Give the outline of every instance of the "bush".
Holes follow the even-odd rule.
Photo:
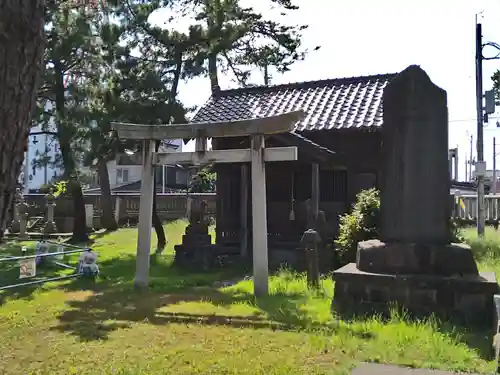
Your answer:
[[[460,243],[465,242],[465,238],[462,234],[461,229],[459,223],[456,219],[452,218],[451,219],[450,225],[451,237],[451,241],[454,243]]]
[[[380,198],[378,190],[373,188],[368,190],[364,190],[357,194],[355,203],[353,206],[352,211],[345,214],[340,217],[339,235],[335,242],[336,248],[341,264],[345,264],[355,261],[358,242],[376,238],[378,237],[378,227],[380,207]]]

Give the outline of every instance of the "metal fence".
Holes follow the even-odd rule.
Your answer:
[[[27,255],[28,250],[27,246],[20,246],[22,255],[16,256],[6,256],[0,259],[0,266],[4,266],[10,264],[14,267],[19,269],[19,280],[28,280],[4,285],[0,285],[0,292],[10,289],[21,287],[37,285],[55,281],[59,281],[81,277],[95,278],[99,272],[97,264],[97,254],[93,252],[91,248],[49,241],[39,241],[36,245],[35,253]],[[47,268],[48,265],[55,266],[56,269],[64,269],[73,271],[73,273],[54,276],[46,276],[33,280],[37,275],[37,268]],[[63,262],[66,255],[80,254],[77,264],[73,265]],[[58,251],[49,252],[50,246],[56,246]],[[64,250],[68,248],[71,250]]]

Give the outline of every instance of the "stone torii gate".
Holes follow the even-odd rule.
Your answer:
[[[265,162],[298,160],[297,147],[265,148],[264,136],[279,133],[292,131],[295,125],[304,115],[301,110],[271,117],[215,123],[202,123],[159,125],[146,125],[122,123],[112,123],[112,128],[116,130],[119,138],[141,140],[143,144],[142,159],[143,170],[142,175],[138,230],[136,273],[134,284],[137,287],[147,287],[149,278],[150,256],[152,225],[152,217],[154,165],[179,164],[201,165],[212,163],[251,163],[253,248],[253,265],[254,295],[259,296],[268,294],[268,260]],[[242,137],[249,136],[251,141],[251,149],[239,149],[207,151],[207,139],[221,137]],[[155,141],[170,139],[192,139],[196,139],[196,152],[155,153]]]

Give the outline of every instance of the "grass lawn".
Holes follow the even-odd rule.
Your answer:
[[[151,267],[151,291],[138,294],[131,288],[135,267],[136,229],[125,229],[96,238],[93,247],[98,252],[102,276],[94,285],[82,280],[48,284],[42,287],[24,288],[3,295],[0,307],[0,374],[62,374],[253,374],[346,374],[357,361],[369,361],[470,372],[492,373],[495,366],[488,358],[491,341],[484,333],[463,331],[431,320],[415,323],[395,315],[388,323],[375,319],[346,322],[333,319],[330,310],[333,287],[331,279],[324,277],[320,291],[307,290],[304,276],[283,271],[271,278],[271,296],[256,300],[252,294],[252,282],[243,279],[244,273],[184,274],[171,267],[173,244],[179,243],[185,227],[184,222],[175,222],[166,226],[169,248]],[[487,232],[488,240],[481,242],[475,239],[472,231],[465,230],[466,238],[477,248],[481,269],[500,271],[500,236],[492,230]],[[0,283],[17,278],[18,270],[0,269]],[[232,285],[223,287],[221,281],[234,281]],[[13,252],[17,249],[5,247],[3,253]]]

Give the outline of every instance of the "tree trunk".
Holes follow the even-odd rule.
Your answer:
[[[0,0],[0,55],[0,183],[0,239],[6,224],[7,215],[15,192],[17,180],[27,147],[27,141],[39,83],[39,78],[43,62],[44,44],[44,16],[45,0]]]
[[[156,206],[157,200],[157,180],[156,169],[154,175],[153,199],[153,203],[152,218],[153,226],[155,230],[157,238],[157,248],[156,252],[161,253],[166,246],[166,237],[163,225],[158,215]],[[158,152],[160,144],[160,140],[156,142],[155,152]]]
[[[219,82],[218,78],[217,59],[217,55],[214,53],[210,53],[208,57],[208,71],[212,94],[217,94],[220,90]]]
[[[71,240],[72,243],[80,243],[88,241],[88,236],[86,223],[85,208],[85,204],[84,197],[80,181],[75,178],[69,180],[68,183],[70,187],[69,191],[71,195],[73,200],[74,212],[74,219],[73,234]],[[81,208],[81,207],[83,207],[83,212]]]
[[[63,137],[59,135],[61,153],[64,167],[64,178],[67,182],[68,186],[68,192],[72,198],[73,202],[73,213],[74,217],[73,228],[73,234],[71,240],[74,243],[80,243],[88,241],[85,210],[85,203],[82,189],[80,181],[78,179],[76,168],[72,153],[71,154],[70,142]],[[63,133],[62,132],[59,127],[59,134]]]
[[[53,62],[56,76],[55,91],[55,104],[57,116],[56,118],[57,126],[57,133],[64,169],[64,179],[68,182],[69,192],[73,201],[73,213],[74,217],[73,232],[71,242],[75,243],[79,243],[88,241],[87,227],[86,224],[85,203],[82,188],[78,176],[77,166],[71,148],[71,143],[75,132],[70,126],[74,126],[67,117],[66,110],[66,106],[64,78],[62,62],[57,60]]]
[[[156,205],[157,198],[156,195],[156,176],[155,179],[155,183],[153,201],[153,213],[152,218],[153,222],[153,226],[155,230],[157,238],[157,252],[160,253],[163,251],[166,246],[166,237],[162,222],[161,221],[158,215]]]
[[[113,211],[112,200],[107,163],[105,159],[99,158],[97,166],[100,183],[100,189],[101,193],[100,202],[100,212],[101,210],[100,218],[102,227],[109,231],[114,230],[118,228]]]

